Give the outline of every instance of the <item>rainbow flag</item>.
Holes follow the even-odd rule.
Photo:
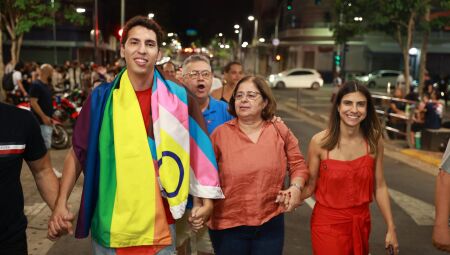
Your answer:
[[[99,86],[91,95],[89,107],[89,137],[85,170],[85,181],[76,234],[78,238],[87,237],[90,227],[92,236],[98,243],[106,247],[124,247],[150,245],[170,245],[170,235],[165,216],[161,196],[167,197],[172,215],[176,219],[183,215],[189,193],[194,196],[214,199],[223,198],[223,194],[220,188],[216,163],[211,143],[208,136],[196,120],[189,115],[188,104],[188,96],[185,88],[163,78],[155,68],[151,104],[154,138],[147,136],[139,104],[126,70],[122,71],[113,83]]]

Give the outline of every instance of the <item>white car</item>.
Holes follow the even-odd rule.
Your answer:
[[[358,80],[365,84],[369,87],[387,87],[389,83],[392,88],[396,85],[397,78],[402,72],[394,70],[378,70],[363,76],[360,76],[354,77]]]
[[[287,70],[277,74],[270,75],[268,79],[271,87],[280,88],[307,88],[318,89],[323,86],[323,80],[320,74],[317,70],[312,69],[300,68],[293,69]]]

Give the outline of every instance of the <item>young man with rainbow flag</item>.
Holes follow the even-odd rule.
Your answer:
[[[124,28],[121,43],[121,56],[125,58],[127,66],[112,82],[98,86],[87,100],[77,122],[73,136],[73,147],[69,152],[65,161],[60,190],[55,209],[49,223],[49,239],[55,239],[64,234],[73,232],[71,222],[74,217],[67,208],[67,200],[82,170],[84,170],[84,184],[75,237],[84,238],[91,232],[94,254],[116,255],[137,254],[174,254],[173,241],[174,237],[173,228],[174,220],[183,216],[189,192],[195,197],[192,217],[206,222],[212,211],[212,199],[224,198],[220,188],[216,160],[201,111],[193,96],[187,92],[185,88],[165,79],[155,65],[160,53],[163,34],[161,28],[154,20],[139,16],[128,21]]]

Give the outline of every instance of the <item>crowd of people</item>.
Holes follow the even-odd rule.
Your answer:
[[[63,92],[67,91],[80,90],[87,94],[91,92],[92,88],[104,82],[111,82],[113,79],[123,67],[122,62],[118,60],[113,64],[104,66],[91,63],[92,64],[81,64],[75,60],[73,61],[67,61],[61,66],[58,65],[52,66],[52,72],[49,78],[49,84],[52,92]],[[19,62],[14,65],[10,62],[5,66],[4,75],[12,73],[14,87],[11,91],[7,91],[7,101],[16,104],[20,101],[20,98],[29,96],[32,83],[37,80],[39,76],[38,73],[43,64],[49,64],[47,63],[25,62]]]
[[[383,170],[383,143],[382,132],[369,91],[354,81],[343,83],[335,96],[328,128],[312,137],[306,161],[300,151],[298,139],[282,120],[275,116],[276,101],[265,79],[253,75],[245,76],[240,62],[232,62],[224,67],[223,86],[211,91],[214,78],[209,58],[201,55],[192,55],[185,60],[181,69],[168,65],[156,66],[162,42],[162,28],[152,19],[138,16],[129,20],[124,27],[120,51],[127,67],[109,77],[102,71],[97,71],[104,78],[86,100],[73,132],[73,145],[65,158],[62,176],[59,184],[53,171],[43,137],[33,129],[39,125],[28,112],[0,103],[0,121],[9,125],[0,125],[0,166],[10,169],[7,181],[1,179],[1,201],[13,201],[7,209],[0,211],[0,254],[27,254],[23,197],[19,179],[22,158],[28,163],[43,198],[53,212],[48,224],[48,237],[53,241],[70,232],[78,238],[91,237],[94,255],[133,254],[187,254],[187,244],[194,244],[199,254],[282,254],[284,242],[284,213],[294,211],[306,199],[314,194],[317,200],[312,216],[311,236],[314,255],[369,254],[370,216],[369,204],[375,199],[386,223],[385,249],[392,254],[400,253]],[[76,228],[72,225],[75,215],[68,207],[67,201],[81,172],[85,178]],[[37,74],[43,83],[49,82],[47,66],[41,66]],[[435,246],[448,251],[447,239],[435,236]],[[41,94],[18,85],[16,89],[31,96]],[[440,219],[448,217],[448,207],[443,204]],[[68,75],[83,73],[73,66]],[[448,229],[441,227],[437,230],[448,235]]]
[[[399,87],[395,88],[393,94],[393,98],[389,105],[389,113],[395,113],[398,117],[390,116],[388,125],[400,130],[406,131],[406,123],[405,119],[411,118],[412,122],[411,127],[410,140],[414,146],[415,144],[415,138],[416,134],[421,132],[426,129],[441,129],[443,122],[444,106],[440,100],[440,91],[430,83],[426,85],[420,99],[418,93],[414,92],[414,88],[411,88],[411,91],[405,95],[403,89]],[[419,146],[415,146],[419,149]]]

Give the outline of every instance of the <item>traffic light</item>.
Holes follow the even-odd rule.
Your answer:
[[[340,67],[341,65],[341,58],[340,54],[336,52],[334,58],[334,62],[336,67]]]
[[[287,10],[289,11],[293,10],[293,8],[292,1],[294,0],[287,0]]]
[[[276,62],[277,61],[281,61],[282,58],[280,54],[277,54],[275,57]]]

